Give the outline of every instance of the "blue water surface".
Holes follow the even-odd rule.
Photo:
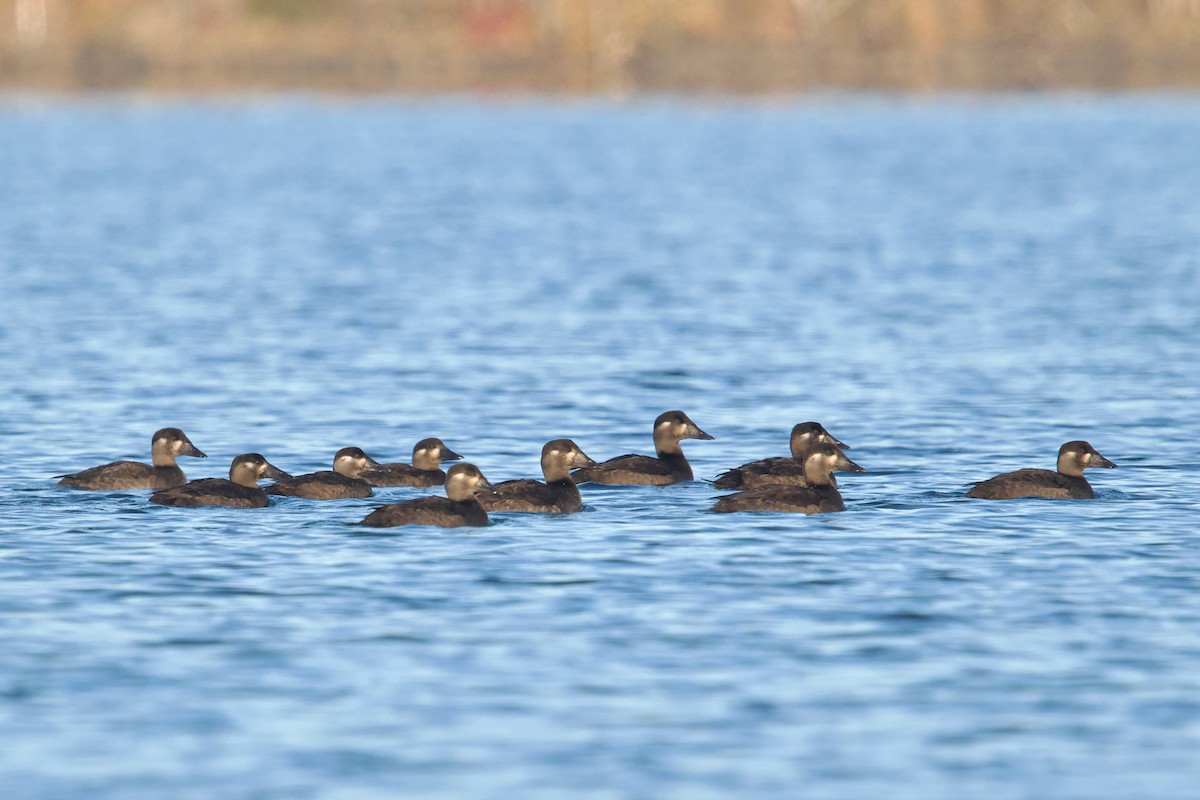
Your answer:
[[[0,791],[4,798],[671,798],[1192,798],[1200,781],[1200,455],[1200,100],[1192,96],[999,98],[579,102],[278,98],[189,99],[9,97],[0,104]],[[416,439],[438,435],[495,480],[536,476],[541,444],[566,435],[596,459],[649,450],[652,418],[679,407],[717,439],[684,444],[699,479],[751,459],[785,454],[792,424],[820,419],[870,472],[841,478],[845,514],[708,514],[715,489],[701,480],[671,487],[584,487],[585,512],[566,518],[497,513],[486,530],[349,528],[376,504],[430,493],[395,487],[370,500],[317,503],[288,497],[266,510],[163,508],[147,495],[58,489],[52,476],[120,458],[146,459],[153,430],[179,425],[210,458],[180,461],[189,477],[223,476],[234,454],[256,450],[292,474],[327,468],[336,449],[355,444],[382,461],[406,460]],[[1094,502],[965,500],[963,484],[1021,466],[1052,467],[1060,443],[1081,437],[1121,466],[1092,472]]]

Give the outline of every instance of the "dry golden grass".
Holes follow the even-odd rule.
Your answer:
[[[567,92],[673,91],[770,92],[822,87],[923,89],[1130,88],[1200,85],[1200,0],[171,0],[0,0],[0,81],[1,85],[68,89],[137,88],[190,91],[297,87],[334,90],[439,91],[490,89]]]

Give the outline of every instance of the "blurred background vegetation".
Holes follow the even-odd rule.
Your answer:
[[[765,92],[819,88],[940,89],[1121,89],[1200,86],[1200,0],[0,0],[0,87],[63,90],[151,89],[175,92],[299,88],[339,91],[543,91],[568,93],[662,91]]]

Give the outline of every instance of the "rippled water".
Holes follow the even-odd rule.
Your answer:
[[[1200,103],[1190,97],[926,100],[828,99],[794,103],[329,101],[295,98],[173,101],[8,99],[0,108],[0,641],[0,769],[5,797],[431,797],[1186,798],[1200,781],[1200,549],[1196,496],[1200,413]],[[376,500],[317,503],[288,498],[263,511],[157,508],[141,492],[93,493],[57,489],[51,476],[120,458],[145,459],[152,430],[177,424],[211,457],[180,461],[190,477],[223,475],[233,455],[254,449],[293,474],[327,467],[335,449],[356,444],[382,460],[406,460],[416,439],[438,435],[496,480],[535,475],[541,443],[569,435],[596,459],[650,449],[650,420],[682,407],[716,442],[684,442],[698,477],[786,450],[792,424],[820,419],[870,472],[843,478],[843,515],[707,514],[712,487],[584,487],[586,512],[567,518],[498,514],[484,531],[347,528],[377,502],[424,494],[414,489],[380,489]],[[1095,471],[1095,502],[965,501],[962,484],[1020,466],[1051,467],[1060,443],[1084,437],[1121,468]]]

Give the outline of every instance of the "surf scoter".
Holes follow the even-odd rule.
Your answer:
[[[793,427],[790,438],[791,457],[774,457],[751,462],[726,471],[717,477],[713,482],[716,487],[724,489],[746,489],[772,484],[806,485],[803,460],[808,448],[814,443],[830,443],[842,449],[851,449],[835,438],[819,422],[811,421],[798,424]]]
[[[265,492],[270,495],[296,496],[316,500],[327,500],[371,497],[373,492],[370,484],[359,477],[364,470],[379,465],[376,461],[365,454],[359,447],[345,447],[335,453],[332,471],[324,471],[283,479],[265,488]]]
[[[151,502],[171,506],[189,507],[204,506],[225,506],[245,508],[265,508],[269,502],[267,494],[257,484],[258,480],[267,478],[284,479],[291,476],[269,463],[260,453],[238,455],[232,462],[229,472],[229,479],[211,478],[196,480],[180,486],[155,492],[150,498]]]
[[[711,510],[715,512],[778,511],[811,514],[843,511],[846,506],[832,476],[833,471],[866,472],[863,468],[849,459],[833,443],[819,442],[811,445],[803,461],[807,485],[767,485],[719,498]]]
[[[1094,497],[1093,489],[1084,476],[1084,469],[1093,467],[1116,468],[1116,464],[1108,460],[1086,441],[1070,441],[1060,447],[1057,462],[1057,471],[1029,468],[1003,474],[975,483],[967,493],[967,497],[998,500],[1026,497],[1039,497],[1051,499],[1090,499]]]
[[[576,443],[569,439],[555,439],[544,445],[541,455],[541,466],[546,483],[528,479],[504,481],[493,485],[491,491],[479,493],[479,501],[487,512],[508,511],[546,513],[573,513],[582,509],[582,500],[579,490],[570,475],[570,469],[577,467],[591,467],[597,464],[581,450]]]
[[[420,441],[414,446],[412,454],[412,464],[396,463],[384,463],[363,471],[359,477],[375,487],[409,486],[428,487],[444,485],[446,474],[440,467],[440,462],[460,460],[464,457],[451,450],[438,438],[427,438]]]
[[[683,411],[675,410],[660,414],[654,422],[653,435],[656,457],[633,454],[620,456],[591,467],[582,468],[571,474],[575,483],[594,482],[604,484],[644,485],[666,485],[693,480],[693,472],[684,455],[679,443],[684,437],[711,441],[714,437],[702,431]]]
[[[445,484],[446,497],[423,497],[399,503],[383,505],[371,512],[358,524],[370,527],[393,527],[407,525],[429,525],[449,528],[466,526],[481,527],[488,525],[488,514],[480,504],[476,493],[487,490],[491,486],[478,468],[471,464],[453,465],[448,472]]]
[[[152,464],[129,461],[117,461],[60,477],[59,486],[81,489],[98,490],[163,489],[183,485],[187,480],[182,470],[176,463],[177,456],[189,456],[205,458],[205,454],[195,447],[185,434],[179,428],[164,428],[155,432],[152,438]]]

